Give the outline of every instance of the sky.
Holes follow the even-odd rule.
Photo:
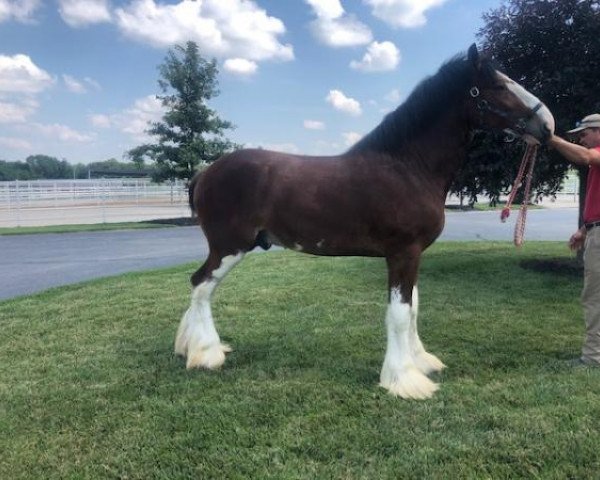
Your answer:
[[[208,103],[221,117],[237,126],[226,137],[242,145],[310,155],[329,155],[343,152],[380,122],[385,114],[397,107],[424,77],[434,74],[443,62],[477,42],[477,33],[483,24],[482,14],[503,4],[499,0],[0,0],[0,160],[21,161],[30,155],[45,154],[74,163],[87,163],[115,158],[124,162],[126,150],[153,140],[146,135],[149,121],[159,121],[164,112],[155,95],[160,94],[158,68],[172,46],[195,40],[204,58],[217,58],[220,94]]]

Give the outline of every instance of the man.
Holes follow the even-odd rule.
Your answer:
[[[585,245],[584,258],[584,285],[582,297],[586,326],[586,335],[581,356],[576,363],[593,366],[600,366],[600,114],[587,115],[569,134],[577,135],[579,144],[572,143],[553,135],[547,144],[553,147],[570,162],[579,166],[589,167],[583,218],[584,225],[570,237],[569,243],[570,249],[577,250]]]

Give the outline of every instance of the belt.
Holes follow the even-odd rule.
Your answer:
[[[596,222],[586,223],[585,222],[585,227],[587,231],[588,231],[595,227],[600,226],[600,221],[594,221]]]

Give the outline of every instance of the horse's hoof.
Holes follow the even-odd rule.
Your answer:
[[[415,356],[415,364],[422,373],[426,375],[433,373],[439,372],[447,366],[442,362],[440,361],[438,357],[425,351],[423,351]]]
[[[225,363],[225,353],[231,351],[231,348],[227,345],[218,343],[209,346],[198,348],[192,351],[193,350],[188,349],[186,367],[187,369],[198,368],[205,368],[211,370],[219,369]]]
[[[407,399],[424,399],[431,398],[438,388],[437,384],[433,382],[416,368],[412,365],[399,371],[393,371],[384,367],[381,374],[380,386],[389,391],[392,395]]]

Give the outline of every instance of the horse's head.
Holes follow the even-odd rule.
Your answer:
[[[468,59],[473,67],[473,85],[469,92],[469,111],[476,124],[481,127],[505,129],[513,132],[522,137],[529,143],[544,142],[554,131],[555,123],[552,115],[548,108],[536,97],[506,75],[492,68],[488,60],[480,56],[475,43],[468,50]]]

